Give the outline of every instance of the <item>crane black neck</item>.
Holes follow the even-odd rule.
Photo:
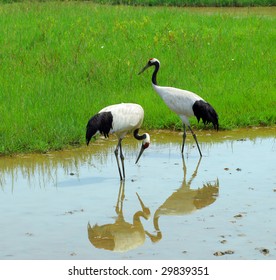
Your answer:
[[[135,139],[140,140],[144,140],[146,138],[146,134],[140,135],[138,133],[139,129],[135,129],[137,130],[134,130],[133,134],[135,138]]]
[[[155,85],[157,85],[157,73],[159,69],[159,65],[160,66],[158,62],[157,61],[151,65],[154,65],[155,67],[155,69],[152,75],[152,83]]]

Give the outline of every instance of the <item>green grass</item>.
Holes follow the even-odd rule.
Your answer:
[[[208,10],[158,7],[102,6],[86,2],[50,3],[35,3],[26,3],[0,4],[0,106],[1,117],[0,128],[0,154],[61,149],[68,145],[84,144],[85,129],[88,119],[103,107],[110,104],[124,102],[135,102],[141,104],[145,110],[144,129],[165,128],[181,129],[180,118],[171,112],[151,87],[151,69],[139,76],[137,74],[150,57],[156,57],[162,62],[158,80],[161,85],[174,86],[196,92],[211,103],[217,110],[222,130],[237,127],[261,125],[272,125],[276,123],[275,63],[276,59],[275,43],[276,35],[276,9],[271,7],[264,15],[264,10],[246,9],[239,12],[228,10]],[[196,119],[192,118],[191,125],[197,125]]]

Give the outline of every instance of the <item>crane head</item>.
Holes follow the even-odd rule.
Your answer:
[[[146,133],[143,135],[143,139],[140,151],[136,161],[135,164],[137,164],[139,160],[145,149],[149,147],[150,143],[150,137],[148,133]]]
[[[149,59],[149,60],[145,66],[138,74],[139,75],[145,71],[145,70],[151,66],[156,65],[160,66],[160,64],[159,60],[155,58],[153,58]]]

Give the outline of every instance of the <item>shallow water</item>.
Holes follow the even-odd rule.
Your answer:
[[[152,143],[144,153],[137,165],[134,165],[140,146],[131,136],[124,140],[126,179],[124,184],[120,184],[119,176],[113,151],[117,142],[116,138],[112,136],[109,140],[99,139],[88,147],[37,155],[29,155],[0,158],[0,202],[1,208],[0,259],[266,259],[276,259],[276,128],[257,128],[222,132],[206,131],[196,131],[203,155],[201,161],[191,134],[187,135],[184,157],[180,154],[181,132],[159,131],[151,132]]]

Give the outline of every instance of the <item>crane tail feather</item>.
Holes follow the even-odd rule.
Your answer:
[[[198,121],[199,122],[201,118],[204,124],[212,123],[214,128],[214,129],[218,130],[219,128],[218,116],[216,112],[212,106],[208,103],[202,100],[201,100],[194,102],[193,109],[194,115],[195,115]]]
[[[97,130],[93,125],[91,125],[90,121],[89,121],[86,128],[86,144],[89,145],[89,143],[92,137],[96,134]]]
[[[112,112],[100,112],[102,113],[98,113],[92,117],[91,118],[88,122],[86,128],[86,141],[87,145],[88,145],[91,139],[98,131],[102,134],[103,134],[105,138],[107,138],[112,127],[113,117],[111,113]]]

